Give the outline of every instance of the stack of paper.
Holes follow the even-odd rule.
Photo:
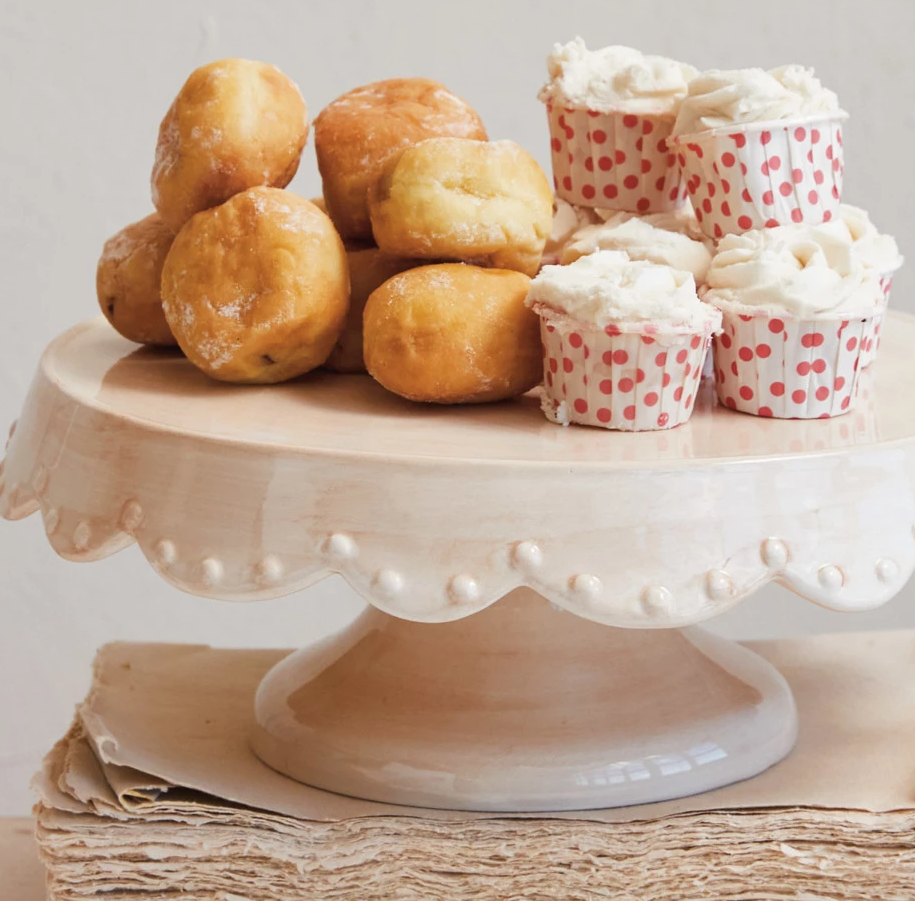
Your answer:
[[[240,901],[419,899],[637,899],[643,901],[748,899],[915,900],[915,633],[824,637],[753,645],[784,672],[796,695],[802,725],[798,748],[788,759],[756,779],[697,797],[636,808],[563,814],[499,815],[394,807],[332,795],[294,782],[261,765],[247,744],[255,687],[282,652],[217,650],[193,646],[118,644],[101,649],[92,689],[68,735],[50,753],[38,778],[38,839],[49,876],[49,899]]]

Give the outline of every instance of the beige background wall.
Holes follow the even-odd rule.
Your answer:
[[[909,201],[915,122],[913,111],[915,4],[908,0],[776,0],[753,4],[728,0],[384,0],[158,0],[154,3],[93,0],[49,3],[2,1],[0,24],[0,428],[16,418],[40,351],[58,331],[95,312],[94,269],[101,244],[113,231],[151,211],[147,185],[158,123],[184,78],[196,65],[227,55],[272,61],[298,82],[313,115],[338,94],[358,84],[401,74],[439,78],[478,107],[493,137],[515,139],[549,165],[545,116],[535,96],[544,76],[544,58],[552,43],[581,33],[592,47],[621,42],[687,60],[701,68],[802,62],[814,66],[853,116],[847,134],[846,199],[869,208],[878,224],[896,236],[915,264],[915,227]],[[48,549],[37,517],[21,524],[0,523],[0,814],[27,812],[31,802],[26,783],[45,749],[61,733],[84,690],[94,649],[105,641],[149,639],[221,644],[284,645],[306,642],[345,622],[361,605],[342,581],[329,580],[306,595],[257,605],[222,604],[182,595],[158,580],[133,549],[90,567],[64,563]],[[915,592],[911,587],[894,603],[872,614],[847,616],[825,612],[776,588],[762,592],[716,622],[715,628],[736,636],[794,635],[814,631],[915,626]],[[310,144],[292,188],[309,197],[320,190]],[[904,270],[894,291],[896,305],[915,313],[915,276]]]

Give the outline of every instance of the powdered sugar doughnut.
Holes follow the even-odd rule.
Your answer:
[[[173,241],[173,232],[166,227],[156,212],[124,228],[105,243],[97,268],[96,283],[98,302],[106,318],[121,335],[131,341],[142,344],[173,346],[177,343],[168,325],[163,310],[160,289],[162,267]]]
[[[241,59],[224,59],[199,68],[190,75],[161,123],[151,182],[153,204],[168,224],[176,231],[196,212],[218,205],[242,190],[259,185],[285,187],[295,175],[308,132],[307,111],[297,85],[272,65]]]
[[[162,293],[165,315],[180,346],[195,365],[212,378],[231,382],[270,383],[291,379],[324,363],[343,329],[349,298],[349,282],[344,247],[328,217],[307,200],[280,189],[257,187],[238,194],[221,206],[195,215],[178,234],[166,260],[162,276]]]

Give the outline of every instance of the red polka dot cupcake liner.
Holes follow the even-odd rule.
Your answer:
[[[879,347],[881,332],[884,321],[895,269],[880,277],[880,286],[883,293],[884,301],[879,307],[871,322],[872,331],[867,337],[861,357],[861,367],[870,366],[875,360]]]
[[[670,144],[685,174],[687,190],[701,227],[708,236],[717,239],[731,233],[798,223],[818,224],[836,217],[841,199],[844,167],[841,125],[847,116],[841,113],[788,121],[757,123],[672,138]]]
[[[691,415],[698,391],[703,365],[711,343],[712,322],[703,330],[672,327],[664,323],[622,323],[602,328],[576,320],[542,305],[535,305],[535,311],[540,315],[544,360],[544,382],[543,411],[550,420],[563,424],[572,423],[626,431],[644,431],[673,428],[687,421]]]
[[[547,109],[551,137],[552,165],[556,195],[575,205],[642,213],[669,211],[682,206],[686,199],[686,188],[676,155],[668,150],[667,143],[674,121],[672,117],[599,112],[585,109],[568,108],[548,102]]]
[[[784,314],[774,315],[766,311],[746,312],[749,308],[716,302],[723,315],[723,329],[713,342],[713,363],[718,400],[727,407],[758,416],[791,419],[827,418],[845,414],[854,408],[864,344],[872,330],[873,315],[856,318],[844,318],[840,315],[803,319]]]

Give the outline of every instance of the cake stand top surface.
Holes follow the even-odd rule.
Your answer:
[[[863,375],[857,410],[832,420],[780,421],[750,417],[716,406],[712,385],[704,386],[691,422],[674,430],[634,434],[556,425],[543,418],[536,393],[512,402],[472,407],[419,406],[392,396],[367,377],[316,373],[279,386],[243,387],[213,383],[177,354],[139,349],[117,336],[102,318],[75,326],[46,350],[0,473],[0,516],[15,520],[40,510],[53,549],[68,559],[94,561],[136,541],[160,575],[183,590],[220,599],[262,599],[289,593],[338,572],[367,600],[386,611],[414,620],[441,621],[467,616],[523,584],[588,619],[621,626],[678,626],[711,617],[774,578],[815,601],[846,611],[871,607],[894,595],[915,566],[915,407],[908,396],[915,377],[915,317],[890,315],[878,362]]]
[[[888,332],[875,374],[880,390],[873,393],[870,373],[865,373],[858,413],[826,421],[774,421],[738,414],[717,405],[709,385],[701,392],[692,421],[673,431],[627,433],[588,428],[560,428],[545,419],[534,394],[507,403],[470,406],[418,405],[393,396],[368,377],[316,372],[302,379],[276,386],[234,386],[211,381],[178,354],[139,348],[119,337],[101,317],[69,330],[49,346],[42,364],[49,378],[81,405],[148,428],[170,430],[216,442],[323,455],[370,455],[406,459],[425,458],[517,464],[598,464],[602,466],[637,466],[826,452],[915,437],[915,405],[909,400],[915,365],[908,352],[915,344],[915,318],[896,315]]]

